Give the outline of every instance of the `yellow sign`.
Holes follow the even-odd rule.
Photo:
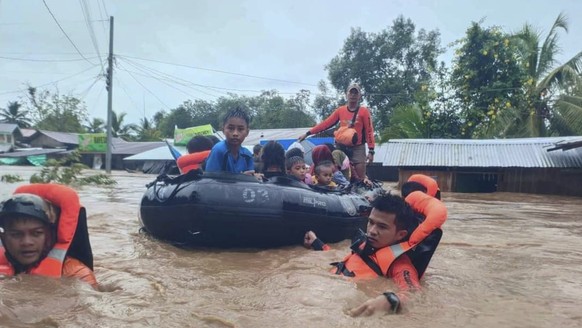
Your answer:
[[[174,138],[174,145],[183,146],[187,145],[191,138],[195,136],[202,135],[213,135],[213,129],[211,124],[204,125],[182,129],[175,129]]]

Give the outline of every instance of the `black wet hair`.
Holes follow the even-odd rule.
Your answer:
[[[423,185],[420,183],[414,181],[410,181],[404,183],[401,188],[401,194],[403,198],[405,198],[411,193],[415,191],[420,191],[424,193],[427,193],[427,188]]]
[[[250,120],[248,113],[246,111],[239,107],[235,107],[235,108],[231,110],[224,116],[223,121],[223,126],[226,125],[227,121],[231,118],[239,118],[244,120],[248,128]]]
[[[263,148],[261,158],[263,162],[263,171],[265,171],[269,168],[274,166],[280,168],[281,172],[285,172],[285,153],[284,149],[282,145],[275,141],[271,140],[272,141],[267,142]]]
[[[402,197],[388,193],[383,193],[372,201],[373,208],[381,212],[395,214],[395,224],[397,231],[404,230],[408,232],[406,237],[403,239],[407,239],[412,231],[418,226],[419,220],[410,206],[406,203]]]
[[[332,161],[326,160],[322,161],[315,167],[315,174],[320,174],[321,170],[321,168],[328,167],[329,167],[332,169],[332,173],[335,166],[335,165]]]
[[[336,148],[334,144],[330,143],[324,143],[324,145],[331,151],[329,152],[334,152],[332,151],[336,150]]]
[[[292,157],[299,157],[304,158],[304,154],[302,150],[299,148],[291,148],[285,153],[285,157],[288,159]]]
[[[294,156],[287,158],[287,160],[285,162],[287,171],[288,170],[292,170],[290,169],[295,165],[299,163],[305,164],[305,161],[303,157],[299,156]]]
[[[187,147],[188,153],[192,153],[204,151],[209,150],[211,150],[214,145],[213,141],[211,140],[207,136],[203,136],[199,135],[201,136],[195,136],[188,142]]]
[[[220,140],[217,136],[213,135],[209,135],[205,137],[209,138],[213,143],[214,144],[216,144],[221,141]]]
[[[261,152],[262,146],[263,145],[257,144],[253,147],[253,153],[254,155],[258,155]]]

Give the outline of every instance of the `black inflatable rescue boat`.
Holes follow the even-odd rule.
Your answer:
[[[260,182],[255,177],[224,172],[216,173],[192,171],[176,177],[160,176],[153,182],[149,184],[141,202],[139,219],[144,230],[157,238],[176,244],[186,246],[237,247],[266,248],[301,244],[306,231],[314,229],[322,240],[332,243],[353,237],[359,229],[365,230],[368,215],[371,210],[370,203],[363,196],[347,192],[316,189],[305,184],[287,177],[275,177],[266,182]]]

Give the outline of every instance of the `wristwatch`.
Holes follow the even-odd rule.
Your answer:
[[[389,303],[391,307],[391,309],[393,313],[397,313],[399,311],[400,305],[400,301],[398,297],[395,293],[391,292],[384,292],[383,295],[385,296]]]

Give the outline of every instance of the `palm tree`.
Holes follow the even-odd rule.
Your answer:
[[[88,133],[100,133],[104,132],[105,123],[103,119],[97,118],[93,118],[93,120],[86,123],[88,124],[84,126]]]
[[[428,130],[424,121],[421,109],[417,104],[411,104],[409,105],[401,105],[395,108],[395,109],[390,120],[390,124],[381,132],[381,139],[383,142],[391,139],[425,138],[431,138],[428,134]]]
[[[123,124],[124,119],[127,114],[123,112],[118,115],[112,110],[112,118],[111,122],[112,130],[112,136],[117,137],[127,140],[131,139],[133,132],[135,132],[137,128],[135,124]]]
[[[582,84],[582,50],[562,65],[556,66],[556,57],[560,49],[558,45],[560,30],[568,31],[568,23],[564,14],[560,14],[557,18],[545,39],[541,43],[541,35],[535,31],[531,25],[527,24],[514,36],[518,43],[520,54],[529,79],[525,81],[526,91],[525,106],[521,107],[518,121],[514,121],[516,128],[520,126],[526,128],[525,133],[529,136],[536,137],[546,135],[549,118],[556,114],[561,115],[563,114],[553,112],[567,107],[560,106],[557,100],[567,88],[572,86],[576,87]],[[552,104],[559,105],[551,108]]]
[[[32,125],[31,120],[27,116],[29,111],[20,110],[22,106],[19,102],[16,101],[12,102],[8,102],[7,108],[0,109],[0,118],[1,116],[0,122],[7,123],[17,124],[21,128],[28,128]]]
[[[140,125],[136,127],[137,137],[136,139],[139,141],[161,141],[161,132],[156,129],[150,121],[145,117],[140,120]]]
[[[554,104],[555,112],[550,119],[552,131],[558,135],[582,135],[582,83],[578,88],[571,93],[561,95]]]

